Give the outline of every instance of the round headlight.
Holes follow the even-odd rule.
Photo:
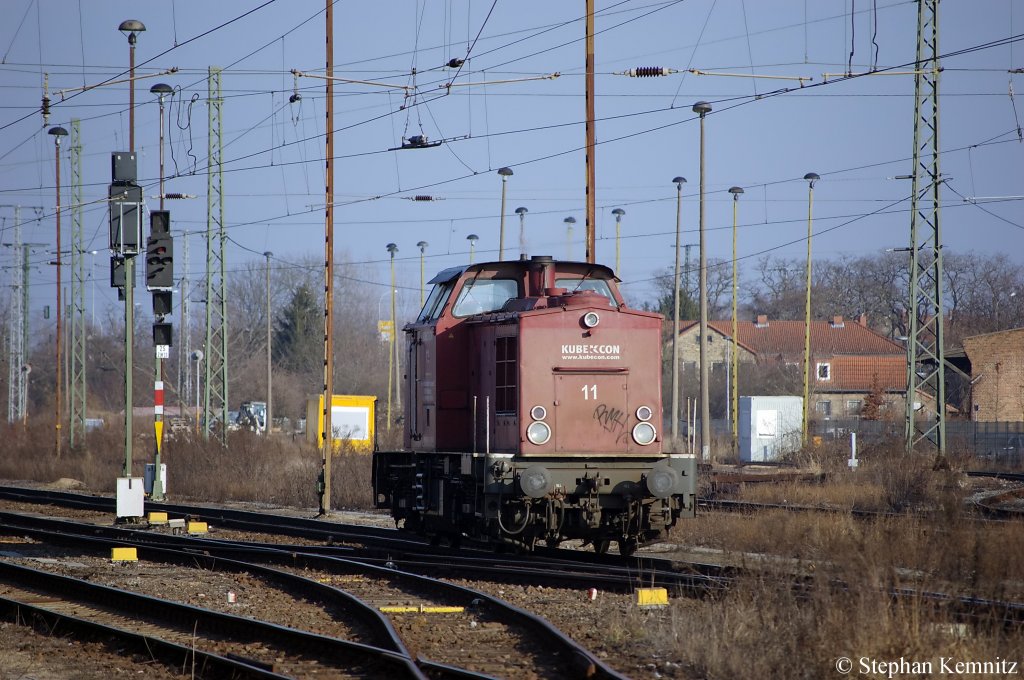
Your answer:
[[[531,409],[530,414],[532,419],[536,421],[544,420],[547,414],[546,409],[540,405],[536,405]]]
[[[535,445],[542,445],[548,442],[551,436],[551,429],[547,424],[541,421],[536,421],[529,425],[526,432],[528,440]]]
[[[651,469],[645,477],[645,484],[649,494],[657,498],[667,498],[671,495],[677,484],[679,477],[678,471],[666,465],[659,465]]]
[[[648,421],[653,417],[653,412],[651,408],[647,406],[640,406],[636,411],[636,417],[641,421]]]
[[[583,316],[582,321],[583,325],[587,328],[592,328],[596,327],[600,323],[600,319],[599,315],[595,312],[592,311],[587,313]]]
[[[633,439],[639,444],[643,446],[649,445],[655,441],[656,437],[656,431],[654,426],[648,422],[640,422],[633,428],[632,433]]]
[[[519,484],[521,489],[524,494],[532,498],[541,498],[545,496],[551,488],[551,474],[542,466],[536,465],[528,468],[520,473],[519,478]]]

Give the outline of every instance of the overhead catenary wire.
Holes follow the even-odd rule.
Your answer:
[[[1012,44],[1012,43],[1011,42],[1011,44]]]

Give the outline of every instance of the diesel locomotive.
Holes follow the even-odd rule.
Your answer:
[[[603,554],[614,540],[623,556],[664,535],[679,519],[695,515],[696,458],[663,451],[661,428],[661,315],[630,308],[623,302],[614,273],[606,266],[534,256],[529,259],[472,264],[443,270],[429,282],[433,287],[417,319],[405,326],[405,419],[403,450],[374,452],[373,484],[377,507],[388,509],[403,528],[457,543],[463,536],[512,544],[530,551],[540,540],[552,546],[569,539],[582,539]]]

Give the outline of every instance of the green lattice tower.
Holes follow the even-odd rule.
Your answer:
[[[69,401],[70,443],[71,447],[84,440],[86,411],[86,339],[85,316],[85,289],[82,208],[82,181],[80,123],[79,119],[71,119],[71,181],[72,195],[71,218],[72,224],[71,255],[72,283],[71,300],[70,371]]]
[[[208,91],[208,191],[206,289],[206,357],[204,415],[204,435],[208,440],[213,416],[220,419],[219,437],[226,446],[228,404],[227,331],[225,266],[226,235],[224,221],[222,161],[222,123],[221,68],[210,66],[209,70]]]
[[[909,453],[921,442],[934,448],[939,459],[944,458],[946,449],[943,314],[943,276],[940,219],[940,189],[941,185],[939,135],[939,101],[938,0],[918,0],[918,22],[915,79],[914,137],[910,239],[910,298],[907,368],[906,419],[906,448]],[[934,406],[934,418],[916,419],[915,401],[921,401],[923,410]]]
[[[14,256],[11,268],[11,320],[8,331],[8,423],[21,422],[24,409],[22,386],[24,381],[22,369],[25,361],[22,326],[23,308],[21,292],[23,287],[21,265],[21,229],[20,206],[14,206],[14,239],[12,244]]]

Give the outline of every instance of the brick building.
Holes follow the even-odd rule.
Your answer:
[[[968,337],[963,340],[963,348],[969,363],[969,373],[971,377],[970,408],[973,420],[984,422],[1024,422],[1024,327]]]
[[[901,418],[905,408],[906,376],[906,348],[867,327],[865,316],[853,322],[837,316],[830,320],[812,320],[810,326],[811,384],[812,415],[818,418],[858,417],[865,400],[876,380],[885,397],[884,411]],[[740,321],[736,324],[741,377],[744,364],[770,365],[779,364],[791,366],[802,373],[805,326],[803,321],[771,320],[761,315],[754,321]],[[709,321],[709,356],[713,370],[724,366],[731,354],[731,320]],[[695,321],[680,322],[680,360],[687,371],[695,370],[699,357],[699,324]]]

